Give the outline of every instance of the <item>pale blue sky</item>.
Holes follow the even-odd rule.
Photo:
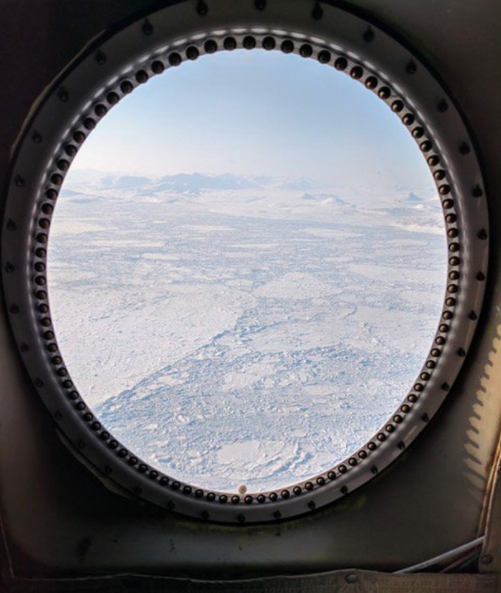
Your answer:
[[[383,187],[396,184],[417,187],[431,183],[431,176],[417,146],[403,125],[387,106],[359,83],[332,68],[301,57],[274,52],[237,50],[204,57],[169,70],[140,87],[110,111],[83,146],[74,163],[74,168],[89,168],[112,172],[153,176],[195,172],[214,174],[263,175],[310,178],[321,184],[334,185],[378,184]]]

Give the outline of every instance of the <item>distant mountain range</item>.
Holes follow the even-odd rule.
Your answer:
[[[230,174],[211,175],[199,173],[167,175],[158,178],[130,175],[114,175],[93,170],[76,170],[71,172],[68,182],[69,187],[83,183],[89,184],[96,189],[106,189],[137,190],[157,192],[165,191],[178,192],[186,194],[196,194],[208,190],[235,190],[268,188],[304,191],[313,189],[318,186],[311,180],[305,178],[291,179],[263,176],[255,176],[247,177]]]

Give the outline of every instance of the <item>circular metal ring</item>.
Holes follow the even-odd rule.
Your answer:
[[[23,361],[38,393],[69,442],[104,477],[132,494],[162,507],[203,520],[239,523],[279,520],[311,512],[353,491],[391,464],[418,435],[438,409],[453,384],[468,351],[479,314],[485,286],[488,252],[488,217],[483,182],[473,143],[452,99],[416,55],[378,27],[338,7],[305,1],[275,0],[271,3],[258,2],[176,3],[101,39],[76,60],[46,93],[24,129],[15,151],[2,230],[2,274],[10,321]],[[205,490],[177,480],[143,462],[112,436],[93,414],[73,384],[57,344],[50,313],[45,272],[51,217],[65,174],[82,143],[103,116],[138,85],[172,67],[215,51],[254,47],[297,54],[345,72],[372,91],[394,111],[417,142],[435,178],[444,213],[448,246],[448,282],[441,318],[432,346],[417,379],[398,409],[372,439],[339,464],[312,478],[273,492],[242,495]]]

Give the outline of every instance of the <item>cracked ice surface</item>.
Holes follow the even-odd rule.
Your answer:
[[[139,184],[95,176],[69,179],[60,197],[52,227],[49,251],[49,290],[53,318],[63,357],[80,392],[113,435],[149,463],[175,477],[206,488],[234,490],[244,483],[251,492],[280,487],[323,471],[365,443],[398,406],[421,368],[438,322],[445,285],[446,248],[439,202],[432,188],[390,188],[382,193],[366,189],[284,189],[283,182],[247,180],[234,189],[217,189],[217,178],[212,178],[209,189],[185,187],[176,187],[175,180],[142,180]]]

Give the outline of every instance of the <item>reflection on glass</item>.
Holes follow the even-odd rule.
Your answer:
[[[53,220],[49,252],[49,286],[52,312],[61,349],[76,386],[114,436],[149,463],[175,477],[206,488],[236,491],[241,485],[252,491],[277,488],[323,471],[365,443],[394,410],[418,374],[437,326],[445,282],[445,242],[441,210],[431,178],[413,141],[389,109],[360,85],[334,70],[300,58],[256,52],[207,57],[155,79],[114,109],[86,142],[69,173]]]

